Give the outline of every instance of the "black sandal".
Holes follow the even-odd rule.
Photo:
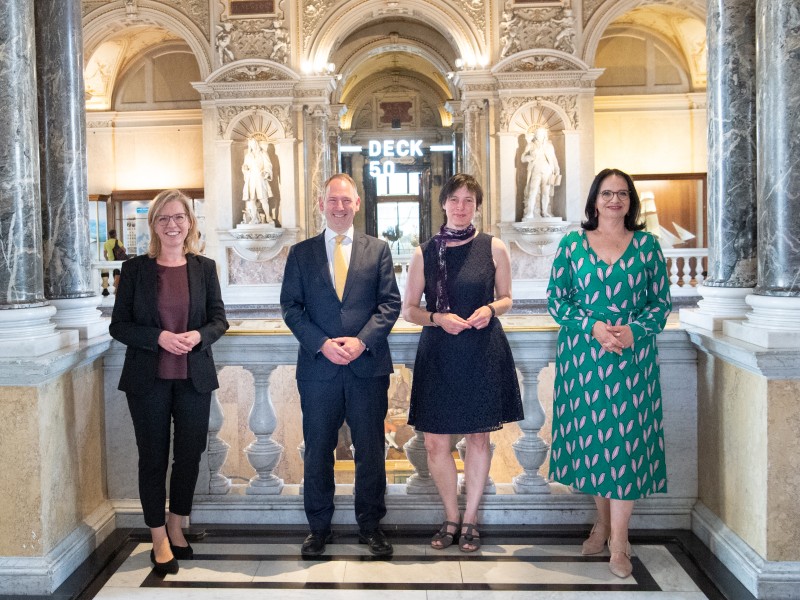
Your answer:
[[[475,524],[469,523],[463,523],[460,544],[460,550],[465,553],[474,552],[480,549],[481,543],[480,534]],[[468,546],[475,546],[471,548]]]
[[[457,540],[459,532],[459,524],[455,522],[445,520],[440,529],[431,539],[431,546],[433,549],[442,550],[447,548],[453,544]],[[453,532],[447,531],[450,526],[454,528]],[[437,541],[441,545],[434,545]]]

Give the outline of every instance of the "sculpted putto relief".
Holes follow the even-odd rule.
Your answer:
[[[523,50],[539,48],[550,48],[559,50],[569,53],[575,53],[575,37],[574,18],[571,9],[551,8],[515,8],[511,3],[507,2],[500,22],[500,36],[501,58]]]

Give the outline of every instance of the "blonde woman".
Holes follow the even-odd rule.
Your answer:
[[[197,225],[190,198],[177,190],[167,190],[158,194],[150,205],[148,220],[151,237],[148,253],[123,262],[109,334],[128,347],[118,388],[126,393],[139,451],[139,490],[146,525],[150,528],[153,544],[151,559],[158,574],[176,573],[179,567],[177,559],[192,559],[193,552],[181,529],[183,517],[189,515],[201,457],[206,445],[211,392],[219,386],[210,346],[224,334],[228,327],[214,260],[199,255]],[[165,519],[166,476],[169,463],[170,431],[174,422],[174,432],[169,514]]]

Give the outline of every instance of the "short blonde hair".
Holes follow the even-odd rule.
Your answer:
[[[150,234],[150,240],[148,248],[148,257],[157,258],[161,251],[161,241],[156,231],[156,219],[164,206],[170,202],[177,201],[181,203],[189,219],[190,227],[184,242],[184,254],[199,254],[198,224],[192,206],[192,200],[180,190],[171,189],[162,191],[150,202],[148,214],[148,223]]]

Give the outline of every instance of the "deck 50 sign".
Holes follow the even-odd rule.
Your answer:
[[[385,141],[372,140],[368,142],[368,154],[371,159],[379,158],[384,160],[369,160],[369,172],[372,177],[393,174],[395,171],[395,162],[391,159],[395,157],[422,157],[422,140],[402,140],[383,140]]]

